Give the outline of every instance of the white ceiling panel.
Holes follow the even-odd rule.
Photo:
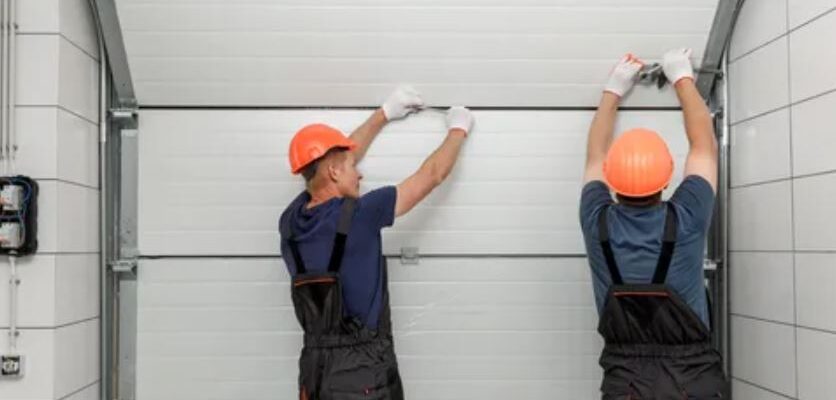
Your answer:
[[[379,104],[397,83],[413,83],[432,104],[507,107],[583,107],[595,105],[609,69],[619,56],[630,51],[653,62],[669,48],[684,46],[695,48],[695,62],[701,59],[718,0],[323,0],[314,2],[303,0],[116,0],[140,105],[179,106],[366,106]],[[653,88],[638,88],[626,103],[635,106],[675,106],[675,97],[668,91],[660,92]]]

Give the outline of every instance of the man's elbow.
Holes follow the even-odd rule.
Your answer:
[[[446,169],[437,167],[431,171],[430,176],[430,182],[432,187],[434,188],[439,186],[446,180],[450,173],[450,169]]]

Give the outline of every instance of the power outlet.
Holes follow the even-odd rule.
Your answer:
[[[4,210],[9,211],[20,211],[22,207],[23,187],[16,185],[10,184],[3,187],[0,191],[0,201],[2,204]]]
[[[0,358],[0,378],[19,378],[23,376],[24,372],[24,360],[23,356],[17,355],[2,355]]]

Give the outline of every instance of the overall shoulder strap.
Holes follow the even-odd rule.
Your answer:
[[[667,202],[666,215],[664,231],[662,241],[662,247],[661,252],[654,275],[652,284],[664,284],[666,280],[668,272],[672,259],[673,254],[675,249],[677,233],[678,223],[676,212],[672,203]]]
[[[298,274],[305,274],[307,271],[305,264],[301,256],[293,227],[293,213],[288,213],[280,222],[280,232],[286,239],[292,255],[297,273]]]
[[[598,235],[600,244],[603,251],[611,278],[613,284],[617,285],[621,285],[624,283],[616,262],[615,259],[610,241],[608,223],[608,216],[607,216],[610,206],[608,205],[602,208],[599,214],[598,223]]]
[[[345,198],[341,207],[338,225],[328,269],[329,272],[339,272],[341,266],[348,234],[353,219],[357,201],[356,199],[349,198]]]

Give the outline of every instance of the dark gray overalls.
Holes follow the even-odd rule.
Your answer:
[[[598,330],[606,343],[599,362],[605,373],[601,390],[603,400],[691,400],[728,399],[728,385],[723,371],[721,355],[712,347],[710,331],[692,309],[665,282],[676,244],[677,218],[672,205],[668,203],[661,254],[651,284],[625,284],[619,271],[609,239],[606,207],[600,212],[598,228],[599,238],[613,284],[608,293],[600,319]]]
[[[381,312],[379,329],[375,331],[369,329],[357,319],[346,316],[343,306],[343,300],[339,275],[347,237],[355,211],[356,199],[345,199],[341,209],[337,232],[327,272],[321,273],[308,272],[301,257],[292,227],[292,216],[282,223],[282,233],[288,240],[297,273],[293,278],[291,291],[296,315],[304,331],[304,345],[299,362],[299,400],[402,400],[404,396],[394,351],[390,318],[386,265],[384,259],[384,306]]]

